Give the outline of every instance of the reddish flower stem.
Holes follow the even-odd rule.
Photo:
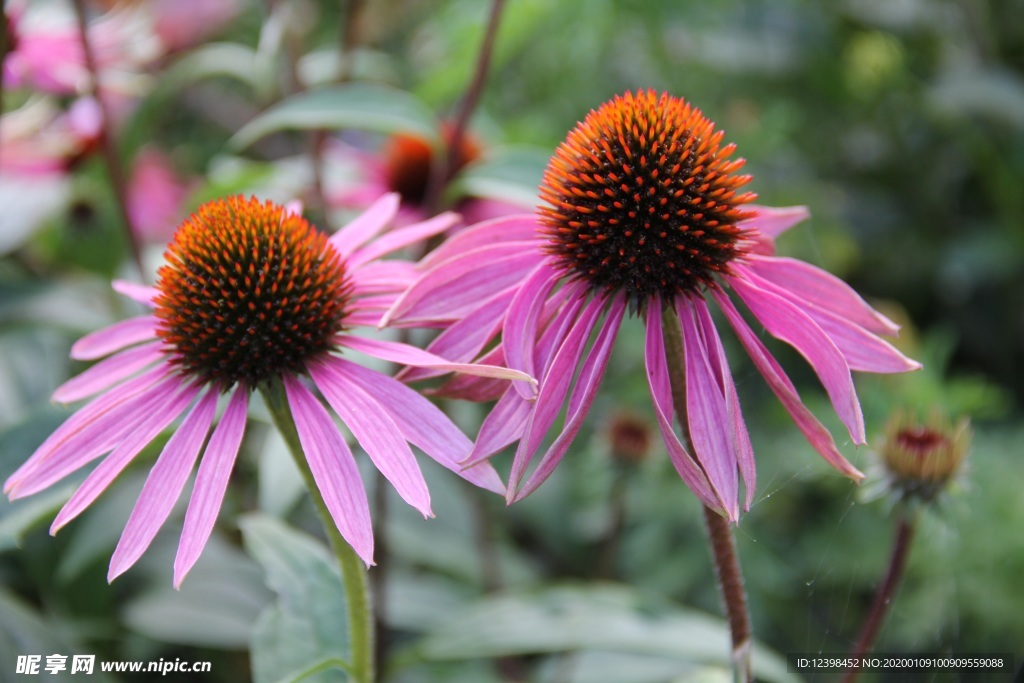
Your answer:
[[[735,680],[747,683],[752,681],[751,662],[752,632],[742,573],[730,524],[721,514],[704,505],[704,517],[720,594],[725,610],[732,640],[732,654]],[[663,318],[663,333],[674,408],[681,427],[683,440],[692,450],[687,431],[687,420],[684,352],[680,321],[671,303],[666,303],[661,313]],[[658,314],[653,311],[648,311],[648,315]]]
[[[863,657],[871,652],[876,637],[883,623],[897,587],[901,584],[914,535],[916,524],[903,515],[898,522],[886,575],[876,590],[868,615],[863,624],[855,646],[850,657],[857,658]],[[844,683],[853,683],[861,673],[859,667],[847,671],[843,679]]]
[[[140,248],[129,211],[125,176],[114,140],[109,109],[100,89],[100,75],[88,32],[88,20],[84,0],[73,0],[80,38],[86,67],[89,74],[89,93],[97,103],[101,117],[100,144],[109,180],[115,196],[116,202],[124,227],[127,240],[132,257],[142,276],[146,275],[142,260]]]
[[[457,112],[443,162],[436,165],[431,175],[424,203],[429,215],[436,213],[445,185],[450,179],[458,166],[461,147],[470,118],[476,106],[485,84],[500,22],[505,0],[493,0],[485,33],[477,60],[475,71]]]

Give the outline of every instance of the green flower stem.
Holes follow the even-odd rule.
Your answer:
[[[346,595],[350,644],[350,672],[355,683],[372,683],[374,679],[374,640],[373,617],[367,585],[366,571],[362,561],[340,533],[336,526],[305,458],[290,409],[283,384],[276,379],[269,383],[261,386],[261,391],[274,423],[281,434],[301,474],[326,531],[330,544],[339,564]]]
[[[892,600],[895,591],[902,581],[916,526],[916,516],[905,515],[898,520],[889,563],[884,579],[876,590],[871,607],[857,640],[857,644],[851,654],[852,658],[862,658],[871,652],[877,634],[880,629]],[[860,674],[860,668],[854,668],[847,671],[843,679],[843,683],[853,683]]]
[[[734,676],[737,681],[744,683],[752,682],[751,661],[752,633],[742,573],[730,524],[720,513],[704,505],[704,517],[720,592],[725,609],[732,639]],[[684,443],[692,450],[687,431],[687,422],[684,350],[680,321],[672,304],[667,303],[662,310],[663,333],[674,408],[681,426]]]

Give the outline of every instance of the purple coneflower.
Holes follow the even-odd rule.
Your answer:
[[[754,194],[740,190],[751,178],[737,173],[745,161],[729,159],[735,149],[700,111],[679,98],[643,91],[618,97],[592,112],[571,132],[549,163],[540,191],[547,204],[536,216],[515,216],[482,223],[457,234],[424,260],[420,277],[387,314],[385,322],[451,323],[429,348],[439,355],[464,361],[479,356],[538,377],[539,391],[520,381],[508,387],[469,378],[449,381],[449,392],[478,400],[499,399],[483,424],[469,464],[477,463],[518,440],[507,492],[509,503],[527,496],[551,474],[576,435],[594,399],[628,306],[646,321],[646,379],[667,451],[682,478],[705,504],[737,520],[740,477],[750,506],[754,490],[754,459],[737,394],[707,300],[714,300],[762,375],[811,444],[833,466],[854,479],[862,476],[838,451],[830,434],[803,404],[795,388],[735,306],[730,290],[770,334],[792,345],[813,367],[854,442],[864,443],[864,424],[850,371],[899,372],[920,367],[875,335],[896,333],[897,328],[836,277],[803,262],[774,255],[774,238],[809,214],[801,207],[778,209],[753,206]],[[685,366],[685,412],[692,453],[673,430],[673,389],[668,363]],[[569,397],[564,426],[523,485],[519,483]],[[665,338],[677,340],[675,356],[667,357]],[[500,332],[500,344],[484,352]],[[407,378],[426,376],[413,370]]]
[[[413,277],[412,263],[379,257],[445,230],[458,218],[448,214],[377,237],[394,217],[399,199],[389,194],[329,239],[286,208],[239,197],[209,202],[183,223],[170,243],[156,288],[116,283],[117,290],[151,307],[154,311],[85,336],[72,347],[72,357],[86,361],[111,355],[58,388],[53,397],[63,403],[98,395],[57,429],[7,481],[4,489],[13,500],[40,491],[106,454],[58,514],[50,530],[53,534],[88,507],[143,449],[177,418],[185,415],[152,468],[112,558],[108,576],[111,580],[129,568],[144,552],[172,510],[206,442],[221,394],[227,397],[226,406],[200,461],[174,566],[174,583],[178,586],[197,559],[212,530],[244,432],[249,393],[270,383],[282,383],[306,460],[339,531],[364,561],[371,563],[373,543],[369,507],[353,455],[324,405],[299,377],[307,375],[379,469],[409,504],[430,516],[429,492],[408,443],[477,485],[500,492],[505,489],[491,466],[464,468],[458,463],[470,453],[471,443],[436,406],[396,380],[335,354],[349,349],[399,364],[504,377],[524,377],[507,369],[456,364],[405,344],[351,335],[351,327],[373,326]]]

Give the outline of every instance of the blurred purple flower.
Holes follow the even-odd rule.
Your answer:
[[[448,325],[428,349],[452,360],[503,363],[540,379],[538,392],[520,381],[509,387],[466,377],[451,380],[441,391],[476,400],[498,399],[481,429],[468,465],[478,463],[518,440],[508,487],[508,502],[526,497],[550,475],[577,434],[597,392],[628,305],[646,324],[645,362],[652,403],[668,453],[679,474],[703,503],[736,521],[739,514],[739,478],[743,481],[748,509],[756,486],[753,452],[723,348],[706,302],[713,298],[761,374],[810,443],[834,468],[855,479],[862,476],[838,451],[828,430],[808,411],[791,382],[734,305],[726,290],[732,290],[767,331],[797,349],[815,370],[854,443],[864,443],[864,425],[850,370],[891,373],[920,367],[875,335],[896,333],[897,328],[839,279],[806,263],[774,255],[774,238],[809,215],[803,207],[776,209],[751,205],[755,195],[739,191],[751,178],[736,174],[744,160],[729,160],[736,146],[721,144],[723,134],[697,110],[679,98],[643,91],[618,97],[589,114],[558,149],[545,174],[540,194],[547,203],[538,216],[507,217],[468,227],[426,257],[420,265],[420,277],[387,314],[383,323]],[[686,419],[693,452],[687,450],[673,428],[673,395],[663,334],[663,307],[678,314],[683,357],[672,360],[685,364]],[[568,398],[566,421],[523,485],[519,485]],[[428,371],[405,371],[406,380],[430,376]],[[500,333],[500,344],[486,350]]]
[[[155,147],[148,147],[141,150],[135,157],[127,189],[127,207],[131,220],[132,228],[141,241],[149,243],[164,243],[169,240],[184,217],[186,200],[197,184],[199,180],[187,181],[178,176],[166,155]]]
[[[501,493],[501,481],[489,464],[465,469],[460,464],[473,445],[436,406],[398,381],[336,354],[347,349],[402,365],[522,379],[523,374],[503,368],[453,363],[406,344],[352,335],[350,328],[374,325],[414,275],[412,263],[380,257],[445,230],[458,219],[450,213],[377,237],[395,217],[398,196],[387,195],[329,239],[287,208],[239,197],[207,203],[182,224],[170,245],[155,288],[115,282],[116,290],[152,308],[153,312],[87,335],[72,346],[72,357],[86,361],[107,357],[57,389],[53,399],[64,403],[96,396],[58,428],[4,484],[11,500],[40,491],[106,454],[58,514],[50,530],[54,533],[87,508],[148,444],[181,415],[186,415],[155,462],[110,562],[110,581],[136,563],[170,513],[198,459],[222,394],[229,400],[199,464],[174,567],[174,584],[179,585],[199,556],[213,528],[243,435],[250,392],[268,382],[282,382],[307,462],[341,534],[367,563],[372,563],[373,543],[369,506],[353,456],[324,405],[299,378],[307,374],[374,463],[407,502],[425,515],[431,515],[429,492],[408,443],[475,484]]]

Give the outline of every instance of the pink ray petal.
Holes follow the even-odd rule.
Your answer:
[[[110,561],[107,579],[111,582],[135,563],[148,547],[171,512],[194,466],[211,425],[217,403],[217,391],[209,390],[195,405],[169,440],[150,472]]]
[[[520,440],[511,469],[506,497],[509,503],[514,501],[521,480],[529,464],[536,454],[544,437],[560,413],[577,367],[581,362],[584,349],[605,303],[603,299],[595,297],[583,307],[543,376],[538,395],[525,432]]]
[[[461,218],[456,214],[451,212],[446,212],[425,221],[392,231],[353,253],[349,260],[350,266],[355,269],[366,263],[373,261],[402,248],[419,242],[442,233],[457,224]]]
[[[358,337],[350,335],[338,335],[337,338],[342,345],[373,357],[404,365],[444,369],[478,376],[529,382],[535,385],[535,380],[524,373],[504,367],[450,362],[443,358],[404,343]]]
[[[612,351],[626,307],[626,298],[620,295],[613,299],[607,318],[598,334],[593,347],[584,360],[580,370],[580,374],[569,400],[565,425],[560,433],[516,496],[514,500],[521,500],[537,489],[553,472],[576,437],[592,405]]]
[[[515,242],[536,243],[536,235],[538,226],[536,217],[531,214],[521,214],[501,217],[479,223],[460,231],[446,240],[443,244],[426,256],[420,263],[421,269],[428,270],[449,259],[479,247],[507,242]]]
[[[385,229],[394,220],[401,199],[397,193],[390,193],[380,197],[366,210],[329,238],[332,244],[342,256],[348,258],[360,247]]]
[[[534,349],[540,317],[548,295],[554,287],[561,274],[546,267],[542,263],[523,281],[506,313],[503,328],[503,346],[508,367],[519,370],[531,376],[538,375],[534,366]],[[534,399],[535,394],[531,387],[523,383],[514,383],[514,388],[526,400]]]
[[[428,320],[455,320],[469,313],[478,306],[480,302],[507,288],[520,282],[539,262],[538,254],[533,250],[515,250],[498,257],[494,256],[495,247],[483,247],[466,253],[434,270],[428,272],[419,280],[411,286],[388,313],[382,324],[387,326],[393,319],[407,323]],[[481,268],[481,263],[487,263],[487,268]]]
[[[369,506],[361,478],[351,451],[338,431],[326,410],[296,378],[286,376],[284,380],[289,402],[302,448],[318,488],[340,533],[367,565],[373,564],[373,534]]]
[[[673,419],[674,409],[671,388],[671,381],[668,371],[663,337],[661,313],[662,305],[659,297],[655,297],[647,303],[645,357],[647,376],[652,402],[662,435],[671,460],[677,471],[687,485],[705,505],[715,510],[724,511],[726,507],[713,491],[704,473],[681,443],[673,427]]]
[[[478,486],[499,493],[504,493],[504,487],[496,471],[488,463],[466,469],[461,461],[471,450],[473,444],[441,410],[427,399],[395,379],[341,358],[330,358],[319,362],[321,371],[341,375],[349,382],[358,386],[373,398],[394,422],[403,437],[437,462]]]
[[[322,371],[323,364],[311,363],[307,367],[315,384],[373,462],[376,467],[395,488],[403,499],[426,517],[432,517],[429,492],[421,471],[410,448],[388,413],[362,388],[338,374]]]
[[[718,289],[713,289],[712,293],[751,359],[772,390],[783,405],[807,440],[828,463],[847,476],[859,481],[864,475],[848,462],[839,452],[830,433],[813,415],[803,403],[796,389],[783,370],[743,319],[727,295]]]
[[[113,280],[112,287],[115,291],[148,307],[153,309],[155,299],[158,294],[158,290],[154,287],[145,286],[123,280]]]
[[[71,348],[70,357],[77,360],[94,360],[123,349],[131,345],[156,338],[156,327],[157,319],[151,315],[146,315],[125,320],[86,335],[78,340]]]
[[[528,425],[534,403],[523,398],[510,387],[497,401],[493,408],[488,412],[481,426],[476,440],[469,455],[462,464],[463,467],[474,467],[486,461],[501,450],[522,437]]]
[[[756,470],[753,450],[740,407],[738,396],[723,346],[705,301],[703,297],[693,297],[691,301],[697,316],[696,321],[698,330],[701,334],[711,367],[724,394],[732,429],[730,433],[734,441],[734,449],[746,492],[744,510],[749,510],[752,503],[756,487]],[[681,318],[683,311],[677,311]]]
[[[132,431],[86,478],[59,512],[52,524],[50,532],[54,534],[88,507],[97,498],[146,446],[186,409],[198,392],[198,387],[190,385],[184,387],[172,397],[157,396],[153,398],[164,398],[158,403],[154,400],[150,400],[147,405],[139,405],[140,411],[148,418]]]
[[[748,268],[759,276],[788,291],[793,299],[803,300],[815,306],[833,313],[876,334],[896,335],[900,327],[874,309],[847,284],[828,272],[796,259],[780,257],[754,257],[749,260]]]
[[[109,388],[164,357],[163,342],[159,341],[122,351],[96,364],[64,383],[54,391],[52,398],[59,403],[70,403],[93,395]]]
[[[248,401],[248,389],[239,385],[234,390],[226,408],[206,447],[197,472],[193,489],[184,519],[182,532],[174,563],[174,586],[178,589],[199,557],[213,530],[245,431]]]
[[[392,259],[392,260],[370,262],[352,271],[353,293],[360,295],[378,293],[401,293],[419,277],[414,264],[403,260]]]
[[[722,386],[712,369],[705,341],[695,325],[693,306],[683,298],[677,304],[684,343],[687,425],[694,453],[718,499],[724,503],[729,521],[738,521],[738,485],[737,478],[738,458],[734,448],[733,425]]]
[[[41,444],[33,454],[5,483],[5,491],[12,500],[29,495],[66,476],[80,467],[112,449],[126,434],[147,416],[137,408],[140,403],[144,404],[153,393],[166,392],[168,386],[177,386],[181,380],[160,384],[170,369],[165,365],[153,369],[96,398],[71,416]]]
[[[757,216],[740,222],[738,227],[745,229],[754,229],[773,240],[795,225],[809,218],[810,213],[806,206],[780,207],[770,207],[758,205],[748,205],[747,209],[756,211]]]
[[[502,326],[502,320],[515,294],[515,288],[510,288],[497,294],[467,316],[450,325],[429,344],[426,350],[441,357],[458,362],[468,362],[476,358],[486,345],[496,337]],[[407,368],[401,375],[403,381],[411,382],[443,374],[443,371],[417,368]],[[495,364],[488,361],[480,361]]]
[[[865,444],[864,422],[849,367],[842,354],[824,331],[805,313],[782,297],[751,284],[751,280],[743,270],[737,267],[737,275],[726,279],[762,325],[775,337],[791,345],[809,362],[821,381],[837,413],[847,428],[854,443]]]

